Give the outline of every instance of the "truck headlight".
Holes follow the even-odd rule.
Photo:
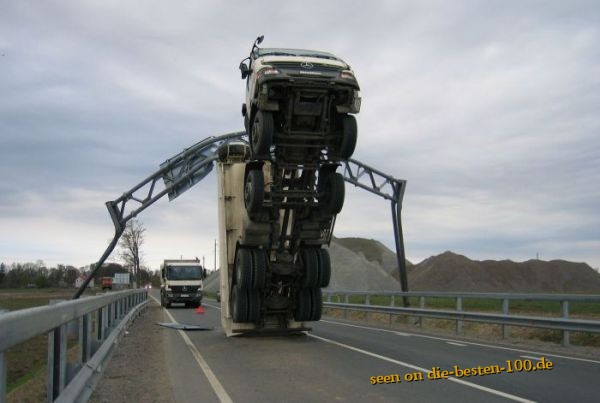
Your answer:
[[[352,71],[350,70],[344,70],[340,72],[340,79],[351,80],[356,81],[356,79]]]
[[[259,79],[263,77],[268,76],[276,75],[280,74],[280,71],[277,69],[273,67],[266,67],[262,69],[257,73],[257,78]]]

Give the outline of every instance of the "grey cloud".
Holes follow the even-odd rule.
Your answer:
[[[408,253],[421,258],[453,247],[467,255],[524,258],[534,246],[544,255],[562,241],[561,254],[600,266],[600,255],[590,251],[599,239],[600,169],[597,109],[600,105],[599,7],[596,2],[394,2],[327,2],[277,3],[277,8],[258,2],[153,3],[143,8],[132,3],[50,2],[4,2],[0,12],[0,131],[0,225],[14,225],[17,216],[30,233],[46,233],[45,219],[90,233],[86,246],[104,245],[112,230],[102,202],[116,197],[159,167],[161,162],[204,137],[240,129],[243,88],[236,65],[246,55],[255,36],[265,34],[265,45],[327,49],[347,60],[354,67],[362,87],[363,109],[358,118],[360,135],[356,158],[408,181],[404,219]],[[151,227],[147,260],[157,263],[170,248],[180,247],[185,255],[201,249],[210,251],[216,231],[216,185],[213,177],[170,205],[162,202],[140,217]],[[388,207],[383,201],[379,212],[363,213],[376,203],[369,195],[353,191],[338,221],[337,235],[373,237],[393,246]],[[32,238],[36,249],[1,238],[0,255],[29,260],[45,257],[53,249],[42,236]],[[96,258],[91,249],[85,257],[66,248],[51,253],[54,259],[82,265]]]

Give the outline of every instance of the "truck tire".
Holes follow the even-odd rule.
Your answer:
[[[240,287],[236,285],[237,286],[232,287],[232,316],[233,322],[238,323],[248,322],[248,290]]]
[[[253,284],[253,258],[251,250],[247,248],[241,248],[241,247],[237,249],[236,263],[235,270],[236,280],[236,284],[240,287],[245,289],[252,288]]]
[[[342,211],[345,197],[345,186],[343,176],[339,173],[333,172],[319,178],[319,182],[323,181],[323,183],[319,183],[319,191],[320,195],[318,201],[319,206],[324,213],[335,215]]]
[[[301,279],[301,288],[309,288],[318,286],[319,282],[319,263],[316,251],[314,248],[305,248],[300,251],[300,260],[303,272]]]
[[[311,311],[311,289],[305,288],[297,290],[296,299],[296,305],[294,315],[294,319],[299,322],[306,321],[310,321]]]
[[[342,125],[342,137],[337,152],[337,156],[342,159],[345,160],[349,159],[353,154],[356,147],[357,139],[357,125],[355,117],[352,115],[343,115],[341,121]]]
[[[244,192],[244,201],[246,209],[250,218],[254,220],[260,215],[264,199],[264,177],[262,169],[255,169],[249,171],[246,177]]]
[[[248,290],[248,311],[247,322],[256,322],[260,319],[261,305],[261,293],[257,290]]]
[[[296,309],[294,313],[294,319],[299,322],[304,321],[317,321],[321,319],[322,309],[322,294],[320,288],[307,288],[303,289],[299,289],[297,293],[296,304]]]
[[[274,133],[274,122],[272,113],[258,110],[253,120],[251,139],[251,148],[254,159],[267,159],[273,141]]]
[[[266,281],[266,275],[268,264],[268,258],[267,253],[264,249],[254,248],[251,250],[252,254],[252,288],[260,290],[264,289]]]
[[[331,276],[331,264],[329,252],[325,249],[320,248],[316,250],[317,254],[319,270],[319,276],[318,287],[327,287],[329,284]]]
[[[311,289],[311,321],[318,321],[321,319],[323,303],[322,305],[322,293],[320,288]]]

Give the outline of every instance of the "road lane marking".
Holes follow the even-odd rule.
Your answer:
[[[221,308],[219,307],[204,303],[202,305],[208,306],[215,309],[221,310]]]
[[[533,359],[539,361],[543,360],[542,359],[541,357],[537,357],[526,355],[522,355],[519,357]]]
[[[342,325],[350,327],[360,328],[370,330],[385,332],[388,332],[400,335],[407,336],[411,336],[414,334],[405,333],[387,329],[376,328],[345,323],[321,319],[320,322],[328,323],[338,325]]]
[[[429,374],[433,371],[411,364],[384,356],[342,343],[329,339],[308,333],[307,335],[316,339],[342,347],[363,354],[386,361],[402,366]],[[504,392],[493,389],[452,377],[450,377],[445,379],[452,382],[453,382],[499,396],[518,402],[529,403],[534,401]]]
[[[448,344],[457,346],[462,347],[466,347],[466,344],[464,344],[453,342],[445,342]]]
[[[512,351],[525,353],[538,355],[548,357],[553,357],[571,360],[600,364],[600,361],[575,357],[573,357],[555,354],[538,352],[534,351],[485,344],[460,340],[460,342],[469,345]],[[323,320],[319,321],[336,325],[354,327],[369,330],[393,333],[398,333],[393,330],[369,327],[350,324],[334,321]],[[411,336],[419,337],[443,341],[450,342],[454,342],[456,340],[439,337],[414,333],[410,333]]]
[[[210,368],[208,364],[195,346],[186,334],[181,330],[177,330],[184,341],[192,353],[196,361],[204,373],[220,401],[224,403],[233,403],[232,399],[231,399],[220,382]],[[177,323],[177,322],[168,310],[164,309],[164,311],[172,322]],[[160,305],[160,302],[153,296],[149,295],[154,301]]]

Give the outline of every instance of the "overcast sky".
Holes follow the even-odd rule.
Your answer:
[[[317,49],[332,52],[351,64],[361,85],[362,109],[358,119],[359,141],[354,157],[408,182],[403,212],[407,257],[415,262],[448,249],[478,259],[546,259],[566,259],[600,266],[600,6],[597,1],[414,1],[304,1],[299,2],[143,1],[2,1],[0,7],[0,262],[44,260],[51,267],[59,263],[83,266],[97,260],[114,232],[104,202],[116,198],[158,168],[161,162],[205,137],[243,129],[241,110],[245,90],[237,67],[258,34],[265,34],[264,46]],[[164,258],[206,256],[207,267],[213,268],[213,243],[217,235],[216,178],[211,176],[173,202],[161,201],[139,216],[147,229],[144,260],[154,270]],[[335,235],[373,238],[394,247],[389,203],[348,186],[345,207],[337,221]]]

